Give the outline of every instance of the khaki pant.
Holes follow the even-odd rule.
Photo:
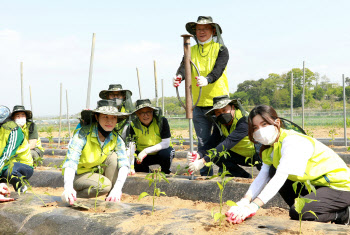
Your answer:
[[[104,195],[108,193],[113,187],[117,179],[118,173],[117,154],[114,152],[108,156],[103,164],[107,165],[102,167],[104,171],[100,178],[104,178],[103,184],[97,180],[99,179],[99,173],[92,173],[90,172],[78,175],[76,175],[73,184],[73,186],[77,193],[77,197],[84,198],[91,198],[96,196],[96,190],[98,187],[99,195]],[[90,190],[90,194],[88,194],[89,188],[90,186],[94,186]]]

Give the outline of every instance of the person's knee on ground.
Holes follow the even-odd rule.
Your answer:
[[[110,192],[111,188],[112,188],[111,183],[107,177],[101,176],[101,178],[104,177],[104,180],[103,185],[100,181],[99,183],[97,182],[92,183],[90,186],[78,191],[79,190],[76,190],[77,194],[77,197],[82,198],[91,198],[96,197],[97,191],[98,189],[98,196],[101,196],[106,195]],[[90,187],[90,191],[89,189]]]
[[[168,147],[170,148],[160,150],[157,154],[159,157],[159,164],[161,165],[162,171],[163,172],[166,174],[168,174],[172,171],[170,169],[172,161],[175,155],[175,151],[172,147]]]

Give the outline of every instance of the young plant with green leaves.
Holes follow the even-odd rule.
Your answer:
[[[39,167],[37,166],[43,165],[43,160],[44,158],[39,156],[38,157],[34,159],[33,164],[34,167]]]
[[[47,137],[49,141],[49,147],[52,147],[53,141],[53,140],[52,125],[51,127],[50,125],[47,129]]]
[[[92,169],[90,176],[88,178],[92,176],[97,170],[98,174],[98,179],[97,186],[94,188],[96,189],[95,204],[94,203],[95,213],[97,210],[97,199],[100,192],[100,187],[101,189],[101,190],[109,186],[110,185],[105,185],[104,182],[105,178],[103,177],[102,176],[104,171],[103,166],[107,166],[104,164],[100,164]],[[88,194],[90,194],[91,189],[95,186],[93,185],[91,185],[88,189]]]
[[[304,198],[300,197],[301,192],[305,185],[310,195],[311,191],[312,193],[313,191],[316,196],[316,191],[315,187],[311,184],[309,180],[308,179],[305,183],[297,181],[293,183],[293,189],[296,194],[297,194],[297,189],[299,182],[301,186],[297,198],[295,198],[295,204],[294,202],[295,209],[298,213],[299,215],[299,219],[300,225],[299,230],[299,234],[301,234],[301,230],[302,218],[304,214],[308,212],[312,214],[317,218],[318,218],[316,214],[312,211],[311,210],[303,212],[302,211],[306,203],[310,203],[318,200],[315,200],[303,197]]]
[[[258,162],[260,161],[255,161],[254,163],[254,157],[252,156],[248,158],[245,158],[245,163],[250,160],[251,161],[247,164],[250,166],[251,166],[251,173],[253,179],[254,177],[254,166],[260,163]]]
[[[339,134],[336,133],[336,129],[334,128],[330,130],[328,136],[331,137],[330,143],[331,141],[332,145],[334,144],[335,136]]]
[[[221,182],[217,181],[217,184],[220,190],[219,196],[220,202],[220,207],[219,212],[214,213],[214,207],[212,210],[212,217],[213,217],[215,222],[217,222],[219,220],[221,227],[222,220],[223,222],[226,218],[226,217],[225,213],[222,213],[223,203],[222,199],[224,190],[226,186],[226,184],[234,178],[235,177],[226,177],[226,175],[230,174],[230,172],[226,170],[226,167],[223,163],[223,172],[216,175],[213,175],[210,179],[218,177],[219,179],[220,177],[220,181]],[[237,206],[237,204],[231,200],[229,200],[225,203],[229,206]]]
[[[213,164],[215,164],[219,161],[221,157],[228,158],[226,157],[231,155],[230,154],[226,149],[225,151],[225,146],[223,146],[223,151],[222,151],[218,153],[217,154],[217,150],[214,148],[207,150],[208,154],[209,159],[210,157],[210,162],[205,163],[205,164],[208,168],[209,166],[208,175],[210,171]],[[214,163],[214,160],[217,155],[218,157]]]
[[[46,207],[47,205],[44,201],[39,195],[35,193],[35,189],[34,191],[33,188],[30,183],[29,183],[27,179],[24,179],[25,176],[17,177],[19,176],[13,176],[15,177],[19,179],[21,179],[19,180],[21,181],[16,183],[16,188],[18,188],[18,191],[17,189],[18,195],[19,195],[24,192],[21,192],[22,187],[26,186],[29,191],[42,202],[43,206]],[[19,183],[21,183],[22,186],[19,189],[18,187]],[[25,191],[24,193],[26,193]]]
[[[180,147],[183,147],[184,139],[182,135],[180,134],[179,133],[177,140],[178,138],[179,144],[180,142]]]
[[[165,173],[160,171],[161,169],[162,168],[157,168],[159,169],[153,171],[153,172],[146,175],[145,180],[146,178],[149,182],[149,186],[150,188],[153,183],[153,193],[152,200],[153,198],[152,211],[152,215],[153,215],[155,203],[155,199],[156,197],[160,197],[161,193],[162,195],[166,195],[166,193],[161,191],[160,188],[157,187],[157,182],[159,182],[159,183],[163,180],[169,184],[169,182],[167,178],[166,177]],[[145,197],[147,196],[151,196],[146,192],[142,192],[139,196],[138,200],[140,200]]]

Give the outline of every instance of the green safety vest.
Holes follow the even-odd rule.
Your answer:
[[[303,176],[289,175],[288,180],[295,181],[305,182],[306,180],[310,180],[311,184],[315,186],[326,186],[336,190],[346,191],[350,191],[350,170],[345,163],[334,151],[315,139],[292,130],[286,130],[281,128],[280,135],[278,142],[274,143],[273,146],[267,149],[262,152],[262,161],[266,164],[271,166],[272,164],[277,170],[277,168],[282,157],[281,152],[283,139],[291,135],[299,135],[310,141],[314,147],[314,152],[311,158],[309,159]],[[272,150],[273,152],[273,158],[271,159]]]
[[[26,138],[24,138],[23,142],[18,148],[16,152],[16,157],[12,160],[10,160],[14,162],[18,162],[31,166],[33,166],[33,160],[31,155],[29,146],[28,142]],[[0,156],[1,156],[4,149],[5,148],[10,134],[13,129],[18,126],[15,122],[11,121],[9,121],[2,125],[0,129],[0,136],[2,137],[0,141]],[[6,164],[7,165],[10,163]]]
[[[254,144],[250,141],[248,136],[246,136],[232,148],[230,150],[241,155],[247,158],[249,158],[253,157],[255,153],[255,149]],[[236,129],[237,122],[242,118],[244,118],[242,114],[241,110],[237,109],[235,111],[235,115],[233,119],[233,122],[230,128],[230,132],[229,133],[225,125],[221,124],[220,123],[220,127],[224,136],[226,137]]]
[[[11,121],[9,121],[7,122],[1,126],[0,131],[0,156],[2,156],[4,150],[7,144],[9,136],[12,130],[16,128],[18,126],[15,122]]]
[[[136,120],[131,123],[131,126],[134,130],[136,137],[136,150],[140,152],[146,148],[152,146],[156,145],[162,141],[158,124],[155,118],[153,118],[152,122],[149,127],[145,127],[144,125],[137,125],[141,127],[141,129],[137,128],[134,123],[135,122],[140,122],[139,119]],[[155,153],[150,153],[149,155],[156,155],[156,151]]]
[[[28,142],[29,142],[29,127],[31,126],[32,122],[27,122],[22,128],[21,126],[22,132],[23,130],[24,135]],[[35,147],[39,149],[43,152],[44,152],[44,148],[42,146],[40,137],[38,137],[36,144],[36,146]]]
[[[82,127],[79,132],[79,137],[83,138],[87,138],[86,144],[82,150],[77,169],[77,175],[81,174],[91,172],[93,168],[99,165],[104,162],[109,155],[114,151],[117,145],[118,135],[114,129],[112,132],[111,140],[106,144],[102,148],[96,135],[94,131],[93,131],[97,124],[93,123],[92,125]]]
[[[203,45],[203,52],[202,49],[202,45],[195,45],[191,47],[191,58],[192,62],[196,65],[200,73],[200,75],[206,77],[213,69],[215,65],[218,55],[220,47],[220,44],[212,41]],[[215,82],[204,87],[202,87],[202,91],[200,99],[197,105],[202,107],[213,106],[213,98],[218,96],[225,95],[229,95],[226,67],[221,77]],[[193,99],[196,101],[199,94],[199,90],[200,88],[196,86],[197,82],[195,78],[199,75],[193,65],[192,68],[192,79],[191,77]]]

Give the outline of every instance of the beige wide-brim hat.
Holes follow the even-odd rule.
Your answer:
[[[24,106],[20,105],[15,105],[12,112],[12,116],[11,117],[13,117],[13,115],[17,112],[25,112],[27,120],[28,119],[32,119],[32,112],[30,110],[26,110]]]
[[[238,105],[239,99],[232,99],[227,95],[221,95],[223,96],[218,96],[213,98],[213,108],[206,113],[205,115],[214,115],[215,110],[224,108],[226,106],[229,104],[234,105],[236,109],[237,108],[240,106]]]
[[[127,118],[130,114],[131,113],[127,113],[119,112],[116,101],[112,100],[101,100],[97,102],[97,108],[91,111],[94,113],[99,113],[109,115],[117,116],[118,118],[118,122],[123,120]]]
[[[196,35],[196,25],[199,24],[203,25],[207,24],[211,24],[215,29],[217,25],[218,30],[219,28],[220,34],[222,34],[222,30],[219,24],[213,22],[213,20],[211,16],[199,16],[197,20],[197,22],[188,22],[185,27],[188,32],[193,35]],[[217,35],[216,31],[215,34],[212,36],[217,36]]]
[[[99,96],[102,99],[108,99],[108,95],[110,92],[117,91],[125,92],[125,93],[129,92],[131,97],[132,93],[130,90],[123,89],[121,84],[110,84],[108,90],[104,90],[100,91]]]

